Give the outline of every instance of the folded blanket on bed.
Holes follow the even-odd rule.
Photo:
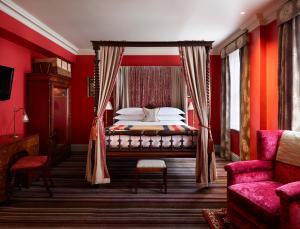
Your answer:
[[[148,125],[114,125],[108,128],[111,131],[126,131],[124,130],[131,131],[129,130],[136,131],[155,131],[174,132],[182,132],[197,131],[197,129],[196,128],[185,125],[152,125],[154,126]]]

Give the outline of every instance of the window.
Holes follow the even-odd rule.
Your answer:
[[[240,61],[239,50],[237,50],[229,54],[229,61],[230,81],[230,129],[240,130]]]

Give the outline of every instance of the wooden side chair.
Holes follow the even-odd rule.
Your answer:
[[[23,176],[28,180],[29,175],[35,175],[39,178],[42,178],[46,189],[49,195],[49,197],[53,197],[53,194],[49,187],[54,187],[54,184],[51,175],[50,171],[51,157],[55,150],[56,140],[56,135],[54,134],[49,140],[49,150],[48,155],[34,155],[34,156],[26,154],[14,161],[10,168],[11,184],[11,188],[10,193],[12,196],[14,188],[19,182],[16,178],[19,176]],[[50,181],[50,186],[49,184]]]
[[[49,163],[50,161],[48,156],[42,156],[36,155],[38,156],[32,156],[28,155],[22,157],[15,162],[12,166],[10,170],[11,176],[11,195],[13,192],[14,188],[17,184],[16,180],[17,181],[16,177],[19,175],[25,175],[25,177],[29,177],[27,176],[31,174],[37,175],[42,178],[47,191],[50,197],[54,196],[53,195],[50,189],[50,187],[48,181],[50,181],[51,186],[54,187],[54,184],[50,174]]]

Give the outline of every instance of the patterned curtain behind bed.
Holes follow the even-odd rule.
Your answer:
[[[129,85],[130,103],[129,101],[131,107],[144,107],[150,104],[156,106],[156,107],[171,106],[171,70],[169,67],[151,66],[142,66],[140,67],[130,67],[129,72]]]
[[[127,66],[125,67],[121,67],[118,76],[115,93],[115,111],[125,107],[144,107],[150,104],[159,107],[169,106],[185,110],[187,93],[185,82],[181,67],[173,66]]]

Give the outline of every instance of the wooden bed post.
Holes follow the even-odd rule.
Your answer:
[[[206,64],[206,79],[207,95],[207,105],[209,108],[209,112],[208,110],[209,115],[209,119],[208,121],[209,123],[209,127],[210,125],[210,119],[211,109],[210,105],[211,97],[211,89],[210,72],[210,56],[209,54],[211,47],[206,46],[206,53],[207,57]]]
[[[99,94],[99,90],[100,84],[99,86],[100,72],[99,65],[100,61],[99,56],[99,46],[94,46],[95,55],[94,64],[94,96],[95,94],[94,103],[94,110],[95,118],[97,115],[98,108]]]

